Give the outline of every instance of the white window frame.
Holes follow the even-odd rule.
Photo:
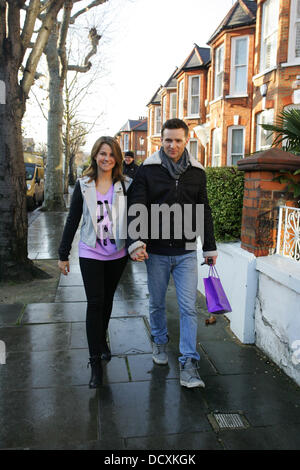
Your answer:
[[[212,167],[219,167],[221,166],[221,162],[222,142],[222,132],[221,128],[215,128],[212,132]],[[216,138],[217,136],[220,140],[220,153],[216,155],[215,152],[215,144]]]
[[[170,94],[170,114],[169,112],[170,118],[176,118],[177,112],[177,93],[175,92],[171,93]],[[175,107],[174,105],[175,103]]]
[[[155,109],[155,114],[154,127],[155,127],[154,131],[154,135],[160,135],[161,131],[161,106],[156,106]],[[160,123],[159,125],[158,127],[158,123]],[[159,126],[159,130],[158,128]]]
[[[224,43],[219,46],[219,47],[215,49],[214,71],[214,100],[216,100],[223,97],[224,83],[224,68],[225,52],[225,48]],[[219,69],[219,65],[220,51],[222,55],[222,59],[223,67]],[[221,89],[217,91],[217,84],[219,83],[218,79],[220,75],[221,77]]]
[[[167,116],[166,111],[167,111],[166,106],[166,101],[167,103],[166,96],[165,94],[162,99],[162,124],[167,120]]]
[[[232,160],[233,153],[232,152],[232,139],[233,131],[236,130],[243,130],[243,148],[242,157],[240,158],[244,158],[245,154],[245,127],[243,126],[232,126],[228,127],[228,138],[227,157],[227,164],[228,166],[232,166],[233,165]]]
[[[263,115],[264,116],[268,116],[268,120],[264,123],[273,124],[274,120],[274,108],[270,108],[272,109],[265,110],[259,113],[257,113],[256,118],[256,151],[263,151],[268,149],[272,146],[272,142],[270,139],[270,144],[263,146],[261,144],[261,132],[269,132],[264,130],[260,125],[262,120]]]
[[[179,119],[183,119],[184,109],[184,79],[183,79],[179,82],[178,95],[178,115]]]
[[[300,33],[300,13],[297,18],[297,6],[300,11],[300,0],[291,0],[290,14],[289,37],[288,60],[288,64],[296,64],[296,65],[300,64],[300,56],[296,58],[296,44],[297,36],[296,38],[297,26],[299,29],[299,35]]]
[[[124,134],[123,143],[123,151],[125,152],[129,150],[129,134],[127,133]]]
[[[244,35],[246,36],[241,36],[233,37],[231,41],[231,60],[230,83],[230,95],[233,96],[247,95],[248,89],[248,69],[249,47],[249,36]],[[245,64],[243,65],[235,65],[235,61],[236,45],[237,41],[244,39],[247,41],[247,45],[246,49],[247,51],[245,59]],[[246,81],[244,89],[241,91],[236,91],[235,88],[236,68],[239,67],[245,67],[246,69]]]
[[[273,69],[277,64],[277,54],[278,36],[279,4],[279,0],[266,0],[263,6],[262,20],[261,27],[261,36],[260,59],[260,74],[270,69]],[[273,62],[269,64],[266,63],[266,56],[267,58],[266,50],[268,41],[274,36],[276,39],[274,47],[275,52]],[[273,13],[274,9],[278,16],[277,18],[272,16],[272,20],[271,23],[273,26],[272,30],[268,32],[268,36],[265,31],[266,25],[266,12],[268,11]],[[278,10],[276,11],[275,6]]]
[[[190,154],[191,154],[191,142],[196,143],[197,153],[196,151],[196,156],[192,155],[198,162],[198,140],[193,138],[191,138],[188,143],[188,146],[187,147]]]
[[[199,117],[200,115],[200,100],[201,80],[201,76],[200,74],[198,75],[190,75],[189,78],[189,82],[188,101],[188,117]],[[198,94],[194,95],[192,95],[192,82],[194,78],[199,78],[199,81]],[[192,113],[192,98],[194,97],[198,97],[198,112],[196,113]]]

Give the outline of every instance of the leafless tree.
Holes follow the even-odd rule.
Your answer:
[[[45,189],[45,197],[43,207],[44,210],[60,210],[65,207],[63,196],[64,191],[63,184],[63,163],[62,140],[62,131],[64,107],[63,102],[63,90],[66,77],[68,71],[74,71],[83,73],[89,71],[92,65],[90,61],[91,57],[96,54],[98,45],[101,37],[97,32],[96,28],[91,28],[89,32],[90,48],[84,60],[84,64],[69,64],[66,46],[67,36],[70,24],[74,24],[78,17],[95,7],[107,2],[107,0],[94,0],[85,8],[83,8],[72,15],[72,10],[75,0],[66,0],[64,6],[62,22],[55,21],[45,51],[47,59],[49,74],[49,101],[48,124],[48,154],[47,175]]]
[[[33,263],[28,259],[27,246],[27,233],[28,225],[27,221],[26,200],[25,170],[23,157],[21,123],[26,107],[26,101],[37,71],[37,66],[56,20],[58,13],[64,4],[64,0],[0,0],[0,81],[2,93],[0,103],[0,211],[1,215],[0,234],[0,279],[27,276],[33,273]]]

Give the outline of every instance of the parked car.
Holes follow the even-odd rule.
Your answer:
[[[33,210],[37,205],[41,205],[44,199],[44,167],[43,158],[37,155],[32,154],[28,152],[24,152],[24,157],[26,176],[27,194],[26,192],[27,200],[27,206],[28,210]]]

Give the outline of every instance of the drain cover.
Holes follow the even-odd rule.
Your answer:
[[[209,420],[214,428],[217,428],[218,430],[229,429],[239,429],[246,428],[249,426],[245,418],[239,413],[213,413],[208,416]]]

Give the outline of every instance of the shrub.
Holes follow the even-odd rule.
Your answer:
[[[244,173],[240,171],[235,167],[219,167],[217,168],[206,168],[207,182],[207,190],[209,202],[212,210],[212,214],[214,222],[215,235],[216,241],[230,241],[240,238],[242,215],[244,184]]]

